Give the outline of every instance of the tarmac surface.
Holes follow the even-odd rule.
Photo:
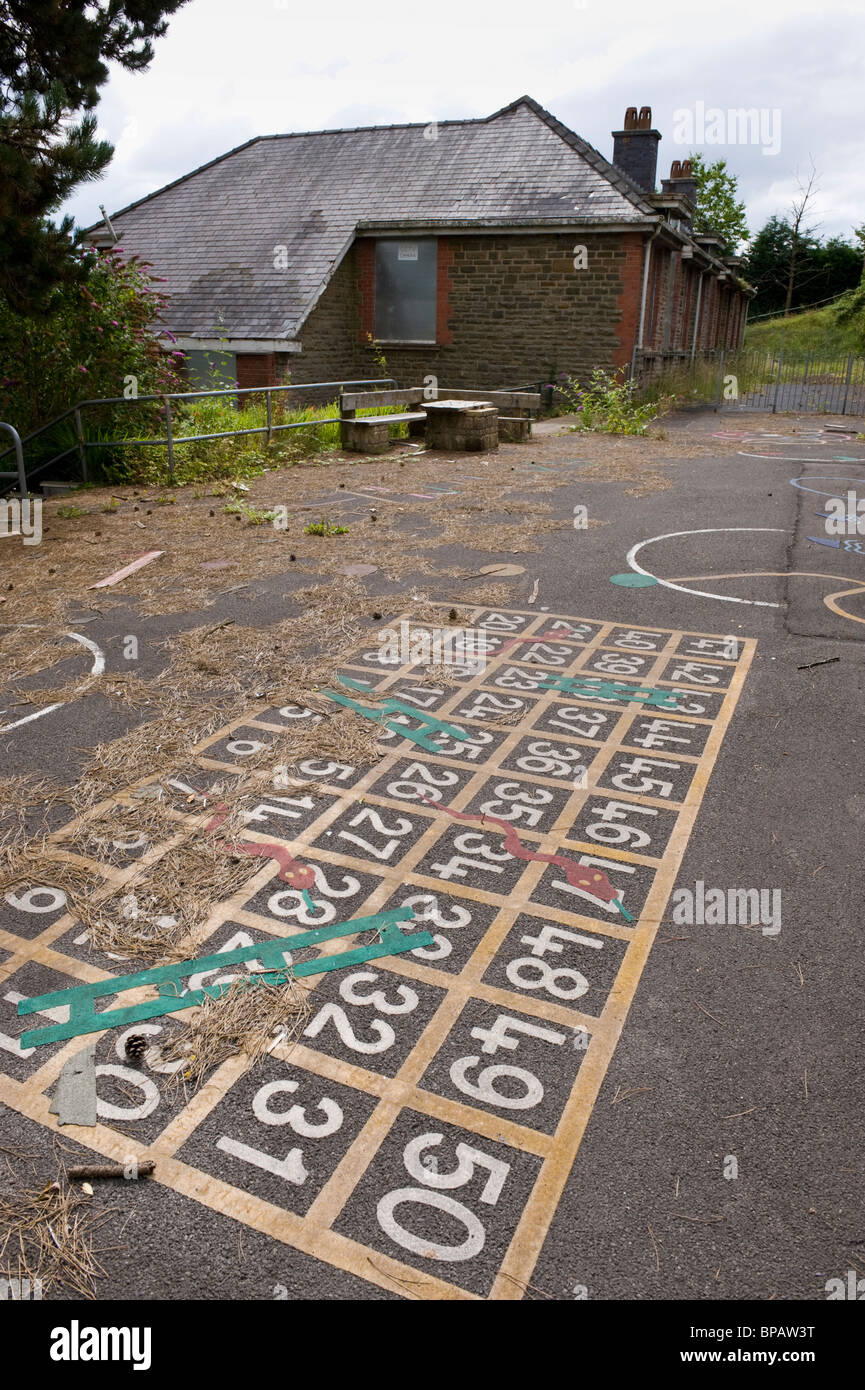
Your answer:
[[[207,950],[228,950],[413,902],[417,928],[434,933],[434,945],[315,977],[313,1019],[295,1048],[279,1048],[251,1073],[225,1062],[214,1085],[184,1106],[162,1097],[153,1067],[129,1062],[116,1028],[98,1036],[99,1124],[62,1128],[67,1162],[155,1155],[154,1178],[95,1186],[94,1205],[122,1209],[120,1248],[106,1255],[96,1297],[118,1299],[355,1299],[826,1300],[827,1281],[865,1270],[861,1134],[862,862],[865,792],[859,781],[865,672],[865,540],[854,529],[836,545],[822,515],[830,498],[865,492],[865,441],[827,429],[827,416],[676,416],[652,455],[672,484],[638,496],[585,470],[592,443],[551,421],[508,455],[568,477],[547,496],[560,520],[584,506],[593,525],[549,530],[531,554],[459,553],[461,564],[516,563],[507,603],[472,610],[491,643],[487,668],[429,696],[426,709],[445,724],[434,751],[393,731],[381,766],[303,770],[321,782],[317,798],[266,798],[253,830],[317,867],[314,914],[263,859],[214,922]],[[17,1016],[17,1001],[127,969],[89,951],[62,905],[5,898],[0,917],[0,1144],[16,1155],[8,1185],[51,1170],[57,1126],[48,1101],[62,1062],[83,1046],[81,1038],[22,1050],[19,1034],[50,1020]],[[123,733],[131,719],[94,688],[30,724],[12,698],[0,700],[4,773],[47,771],[74,780],[84,751]],[[292,718],[261,701],[201,751],[202,768],[225,775]],[[687,921],[687,894],[721,893],[760,891],[772,914],[728,922]],[[419,702],[419,666],[379,674],[374,625],[345,675]],[[135,599],[82,628],[117,673]],[[192,613],[136,619],[144,674],[158,673],[155,638],[202,622]],[[286,592],[304,581],[288,571],[255,584],[255,624],[284,617]],[[438,601],[430,576],[407,574],[398,586],[367,578],[387,618],[406,612],[415,585]],[[624,911],[574,888],[562,864],[589,866],[603,866]],[[560,857],[558,866],[509,853],[484,815],[515,825],[523,847]],[[249,601],[229,592],[207,610],[208,621],[251,622]],[[50,670],[50,685],[91,670],[92,653],[78,648]],[[679,692],[672,716],[644,691]]]

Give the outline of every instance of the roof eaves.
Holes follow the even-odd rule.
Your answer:
[[[448,228],[472,230],[523,228],[558,228],[595,227],[600,230],[633,229],[655,225],[661,220],[658,214],[647,213],[643,219],[625,222],[613,216],[598,216],[594,218],[579,214],[551,217],[527,216],[458,218],[388,219],[374,219],[358,221],[356,229],[358,234],[380,231],[418,230]]]

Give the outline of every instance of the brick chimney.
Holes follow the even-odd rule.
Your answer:
[[[672,164],[669,178],[662,180],[662,190],[664,194],[683,196],[696,205],[697,199],[697,182],[692,173],[690,160],[681,161],[675,160]]]
[[[623,131],[613,131],[613,164],[629,176],[645,193],[654,193],[660,132],[652,128],[652,114],[650,106],[643,106],[638,113],[636,107],[629,107],[625,114]]]

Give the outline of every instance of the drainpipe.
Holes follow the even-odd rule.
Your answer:
[[[708,273],[708,267],[699,272],[700,276],[696,305],[690,357],[690,361],[693,365],[695,354],[698,334],[700,314],[703,283],[704,276]]]
[[[633,381],[636,356],[637,352],[642,350],[644,330],[647,290],[651,257],[652,246],[665,224],[663,222],[658,224],[653,234],[646,243],[644,258],[640,314],[637,339],[632,355],[631,378]]]

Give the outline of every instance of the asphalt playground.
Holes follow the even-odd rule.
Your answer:
[[[229,951],[410,905],[432,944],[311,977],[313,1014],[302,1036],[250,1071],[231,1059],[188,1101],[161,1091],[158,1054],[131,1063],[118,1027],[96,1035],[98,1123],[58,1127],[49,1102],[62,1065],[83,1045],[81,1037],[24,1049],[20,1034],[64,1015],[19,1016],[19,1001],[121,973],[128,967],[92,951],[60,897],[0,898],[0,1160],[2,1191],[52,1171],[60,1138],[66,1163],[153,1158],[152,1178],[95,1185],[92,1203],[120,1211],[96,1297],[114,1300],[827,1301],[831,1280],[865,1276],[861,1124],[861,894],[865,788],[859,779],[865,693],[865,539],[854,530],[837,544],[825,525],[828,499],[865,489],[865,442],[829,416],[711,413],[674,417],[653,444],[624,440],[664,481],[649,489],[593,468],[593,442],[552,421],[498,454],[529,498],[540,475],[555,522],[525,551],[449,547],[443,557],[470,572],[499,565],[505,600],[467,604],[472,625],[489,634],[488,666],[436,689],[413,661],[383,670],[376,660],[378,618],[409,618],[419,590],[448,617],[458,581],[409,566],[397,583],[369,573],[369,635],[344,667],[346,678],[420,707],[447,727],[418,744],[398,720],[376,765],[309,764],[317,795],[264,794],[250,829],[254,840],[280,842],[317,871],[309,905],[264,856],[208,923],[207,952]],[[0,701],[3,776],[45,773],[73,783],[90,750],[121,736],[138,716],[100,695],[99,679],[36,719],[17,684]],[[159,676],[158,638],[202,623],[202,611],[140,615],[134,575],[122,585],[124,604],[92,617],[84,591],[66,622],[93,645],[59,644],[39,683],[123,672],[122,637],[136,631],[142,673]],[[331,463],[315,477],[334,519],[399,507],[402,526],[428,528],[465,486],[466,461],[420,456],[387,492],[362,461],[340,494]],[[229,776],[304,710],[276,708],[264,697],[193,751],[201,776]],[[289,566],[209,600],[206,623],[265,628],[297,604],[302,581]],[[698,921],[673,905],[713,890],[764,893],[772,920]],[[618,898],[606,901],[575,885],[579,870],[600,866]],[[442,491],[411,496],[411,469],[434,467]],[[503,524],[494,504],[475,514],[479,535]],[[498,819],[517,827],[520,853],[506,851]],[[179,1013],[147,1024],[154,1042],[176,1025]],[[674,713],[645,692],[674,693]],[[321,934],[324,955],[343,946]]]

